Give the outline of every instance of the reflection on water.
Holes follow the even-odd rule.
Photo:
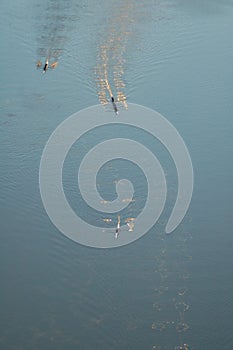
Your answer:
[[[188,300],[188,289],[187,284],[189,276],[187,262],[192,258],[188,253],[188,244],[190,243],[191,235],[181,230],[179,233],[179,237],[175,238],[172,247],[168,245],[167,238],[160,234],[157,236],[161,244],[160,251],[156,258],[156,269],[155,271],[158,276],[158,280],[157,285],[154,291],[155,293],[156,300],[153,305],[155,315],[155,319],[151,326],[152,330],[156,332],[156,343],[152,348],[162,350],[169,349],[167,342],[163,339],[173,339],[172,342],[175,350],[186,350],[190,349],[187,332],[190,328],[186,317],[186,313],[190,307]]]
[[[98,49],[97,58],[97,62],[95,71],[98,90],[98,94],[100,102],[105,105],[111,101],[114,103],[119,102],[127,109],[127,101],[125,89],[124,73],[125,53],[127,46],[128,38],[131,33],[130,28],[134,19],[134,12],[135,2],[127,0],[129,1],[122,1],[117,3],[117,6],[113,6],[112,14],[108,22],[104,38],[101,38],[101,42]],[[116,113],[117,112],[115,103],[113,107]]]

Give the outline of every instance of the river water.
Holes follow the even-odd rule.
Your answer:
[[[1,243],[1,287],[0,348],[6,350],[71,350],[75,349],[168,350],[178,349],[229,350],[233,348],[232,324],[233,320],[232,226],[232,150],[232,117],[233,7],[232,0],[217,1],[147,0],[141,2],[134,0],[104,1],[46,0],[39,4],[38,0],[14,2],[3,0],[0,13],[2,47],[0,61],[2,70],[0,135],[1,141],[0,171]],[[145,236],[131,244],[115,249],[95,249],[75,243],[60,233],[50,220],[42,204],[39,186],[39,169],[42,152],[49,137],[56,127],[70,115],[87,107],[102,104],[106,113],[113,113],[110,100],[113,94],[120,112],[127,110],[128,103],[136,103],[158,111],[172,123],[183,137],[191,157],[194,170],[194,191],[190,207],[182,223],[170,234],[166,234],[164,229],[177,193],[176,169],[159,143],[150,136],[132,129],[130,135],[159,155],[169,181],[167,206],[156,224]],[[129,137],[129,130],[117,124],[115,128],[105,127],[87,135],[71,151],[66,161],[64,173],[64,187],[70,203],[78,215],[114,235],[117,214],[110,223],[102,223],[107,214],[99,215],[83,205],[77,187],[76,168],[87,151],[101,140],[118,136]],[[124,215],[136,217],[145,203],[147,188],[143,174],[131,164],[119,158],[107,164],[98,178],[103,197],[109,202],[114,194],[114,182],[126,177],[134,183],[136,204],[132,203]],[[46,58],[59,64],[43,74],[43,68]],[[35,67],[39,60],[43,66]]]

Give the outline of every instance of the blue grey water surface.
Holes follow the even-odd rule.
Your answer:
[[[232,98],[233,58],[233,1],[220,1],[146,0],[93,1],[57,0],[8,1],[2,0],[0,13],[1,33],[1,117],[0,122],[1,152],[0,165],[1,247],[1,287],[0,348],[6,350],[90,350],[94,349],[149,350],[197,349],[202,350],[231,350],[233,346],[232,326],[233,322],[232,221],[233,198],[232,194],[233,106]],[[64,164],[64,188],[72,208],[84,219],[97,226],[103,226],[107,234],[113,234],[118,217],[113,214],[110,225],[103,222],[104,215],[88,208],[81,199],[77,181],[77,168],[86,152],[100,141],[119,136],[138,140],[157,155],[167,175],[168,185],[168,200],[160,219],[147,235],[132,244],[116,249],[94,249],[77,244],[62,235],[48,218],[41,201],[38,176],[40,160],[45,144],[53,130],[70,115],[87,107],[108,101],[110,93],[106,80],[114,94],[119,91],[119,111],[128,102],[138,103],[158,111],[174,125],[182,136],[189,150],[194,167],[195,183],[191,206],[181,225],[171,235],[166,235],[164,229],[177,194],[177,178],[174,164],[160,143],[151,136],[136,129],[115,125],[94,130],[83,136],[72,148]],[[108,201],[115,197],[114,181],[127,177],[135,185],[135,199],[122,214],[124,218],[137,216],[145,204],[147,192],[146,180],[141,170],[125,160],[113,160],[101,169],[97,179],[101,195]],[[37,60],[44,64],[47,54],[59,65],[43,74],[42,68],[36,68]],[[107,104],[106,113],[113,113]]]

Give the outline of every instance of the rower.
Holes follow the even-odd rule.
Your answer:
[[[116,105],[115,100],[113,96],[111,96],[111,100],[113,107],[115,113],[118,114],[118,110]]]
[[[118,238],[119,234],[120,226],[120,215],[118,215],[118,220],[117,227],[115,233],[115,238]]]
[[[47,71],[49,66],[49,62],[47,58],[44,66],[43,69],[44,73],[45,72]]]

